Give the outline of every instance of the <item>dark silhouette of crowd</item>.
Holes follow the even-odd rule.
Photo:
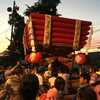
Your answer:
[[[55,61],[42,66],[38,64],[29,64],[24,61],[24,63],[21,62],[16,64],[16,66],[7,68],[5,71],[1,71],[0,74],[0,96],[0,100],[100,100],[100,76],[97,72],[98,69],[95,70],[95,69],[91,72],[87,72],[83,73],[77,72],[80,70],[78,69],[73,71],[69,69],[58,61],[56,59]],[[73,78],[72,80],[72,76],[76,78],[75,79]],[[73,76],[72,74],[73,72]]]

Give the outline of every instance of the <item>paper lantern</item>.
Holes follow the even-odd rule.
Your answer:
[[[84,64],[86,61],[86,55],[83,53],[78,53],[80,54],[75,55],[75,62],[78,64]]]
[[[40,52],[32,52],[29,57],[29,60],[32,64],[37,63],[41,60],[42,56]]]

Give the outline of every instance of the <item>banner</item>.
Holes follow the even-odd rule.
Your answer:
[[[44,33],[44,45],[50,45],[51,35],[51,16],[49,15],[45,15],[45,20]]]
[[[24,30],[23,40],[24,50],[25,56],[27,54],[27,50],[31,48],[31,51],[35,52],[36,51],[35,44],[35,40],[33,28],[31,16],[30,15],[29,20],[28,19],[25,27]]]
[[[73,44],[73,48],[74,50],[79,49],[80,36],[81,28],[81,21],[80,20],[76,20],[75,28],[75,32]]]

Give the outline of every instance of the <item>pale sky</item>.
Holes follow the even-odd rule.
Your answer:
[[[58,9],[58,13],[62,14],[62,17],[70,18],[79,19],[83,20],[92,21],[94,29],[94,34],[92,40],[92,45],[94,45],[96,43],[95,47],[96,46],[100,45],[100,38],[99,38],[100,36],[100,0],[61,0],[61,4],[59,4]],[[10,28],[11,28],[9,24],[8,26],[8,19],[9,13],[7,11],[7,7],[11,6],[11,8],[13,4],[13,0],[1,0],[0,5],[0,51],[4,50],[7,46],[9,44],[9,40],[8,42],[7,38],[10,38]],[[20,7],[20,11],[19,11],[21,15],[23,15],[23,11],[24,12],[26,8],[25,4],[27,4],[31,6],[35,2],[39,0],[16,0],[17,5]],[[99,31],[97,31],[98,29]]]

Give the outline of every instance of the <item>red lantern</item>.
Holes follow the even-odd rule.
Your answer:
[[[29,60],[32,64],[37,63],[41,60],[42,56],[40,52],[32,52],[29,57]]]
[[[86,55],[83,53],[78,53],[80,54],[75,55],[75,62],[78,64],[84,64],[86,61]]]

